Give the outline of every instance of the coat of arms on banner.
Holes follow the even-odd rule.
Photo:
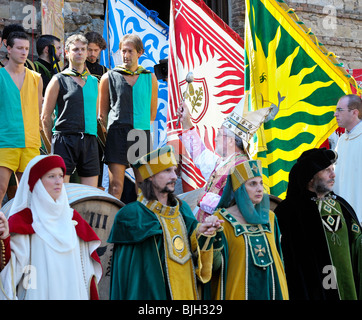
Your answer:
[[[168,143],[173,144],[183,150],[179,145],[178,135],[183,130],[178,124],[177,110],[186,90],[185,99],[191,115],[191,119],[207,148],[214,152],[215,146],[215,137],[218,129],[226,118],[240,101],[244,94],[244,41],[201,0],[172,0],[170,10],[169,80],[168,84],[169,92],[169,103],[167,125]],[[182,153],[181,166],[181,174],[184,192],[202,187],[205,183],[201,173],[186,153]],[[186,77],[189,72],[193,73],[193,83],[187,83]]]
[[[200,122],[203,118],[207,111],[209,106],[209,93],[207,85],[205,78],[195,78],[193,82],[188,85],[186,80],[181,81],[179,85],[181,92],[185,94],[184,97],[190,107],[190,112],[192,121],[196,124]]]

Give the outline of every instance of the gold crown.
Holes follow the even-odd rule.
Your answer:
[[[175,156],[173,146],[167,145],[163,147],[155,150],[138,159],[133,165],[138,170],[144,180],[168,168],[173,166],[177,166],[177,162]]]
[[[248,180],[252,178],[262,176],[262,170],[261,161],[259,160],[251,160],[240,163],[233,168],[233,172],[231,173],[231,177],[233,189],[234,191],[236,190],[243,184]]]

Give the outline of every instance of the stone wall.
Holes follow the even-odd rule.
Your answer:
[[[105,7],[105,0],[64,0],[64,26],[65,38],[74,33],[79,32],[97,31],[102,34],[103,30]],[[37,37],[41,34],[41,14],[40,1],[26,0],[0,0],[0,30],[2,30],[4,26],[14,23],[23,24],[32,40],[32,45],[30,52],[30,58],[37,59],[36,49],[32,49],[35,45]],[[0,59],[4,56],[6,52],[5,48],[1,48],[0,53]]]
[[[65,39],[71,34],[75,32],[82,32],[95,31],[101,34],[103,33],[104,16],[105,10],[104,0],[66,0],[64,4],[65,35]]]
[[[313,32],[329,51],[333,52],[339,57],[339,61],[343,63],[346,68],[362,68],[362,0],[286,0],[289,6],[294,9],[299,18],[304,22],[307,27],[311,28]],[[65,27],[65,37],[76,32],[86,32],[92,30],[102,33],[106,0],[65,0],[64,5]],[[35,38],[41,33],[41,28],[40,1],[26,0],[0,0],[0,30],[6,25],[12,23],[22,23],[26,25],[32,24],[36,19],[36,29],[28,34]],[[245,6],[243,0],[229,0],[231,4],[231,27],[244,38],[244,22]],[[0,57],[5,54],[5,49],[1,48]],[[33,3],[35,3],[35,10],[31,10]],[[36,51],[34,50],[32,55],[36,56]]]
[[[328,50],[336,54],[339,58],[339,62],[343,63],[344,67],[352,69],[357,68],[362,68],[362,0],[285,0],[289,7],[293,8],[298,16],[304,23],[317,37],[320,42],[323,43]],[[245,8],[244,1],[236,0],[231,0],[231,9],[232,13],[231,22],[231,27],[244,38],[244,22]]]

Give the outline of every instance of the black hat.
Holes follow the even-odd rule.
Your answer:
[[[332,164],[336,162],[338,156],[336,152],[332,150],[324,148],[315,148],[306,151],[298,158],[296,164],[292,168],[289,175],[288,194],[296,192],[300,192],[304,190],[309,182],[314,176],[318,172],[327,168]]]

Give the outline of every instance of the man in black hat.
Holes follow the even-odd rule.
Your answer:
[[[337,159],[337,152],[322,148],[308,150],[303,153],[292,168],[289,175],[289,182],[286,199],[281,202],[275,210],[277,216],[282,237],[281,242],[290,299],[315,300],[352,300],[361,298],[361,270],[360,263],[362,257],[360,244],[362,239],[361,228],[355,213],[350,205],[342,198],[332,192],[335,177],[334,164]]]

